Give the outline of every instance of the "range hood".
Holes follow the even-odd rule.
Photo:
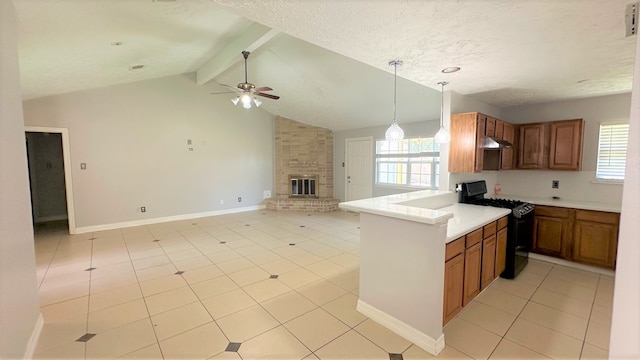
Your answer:
[[[502,140],[487,136],[482,139],[482,148],[487,149],[496,149],[496,150],[504,148],[508,148],[512,147],[512,145],[509,141]]]

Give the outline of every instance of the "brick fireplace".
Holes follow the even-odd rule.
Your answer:
[[[275,120],[275,137],[274,141],[275,169],[274,173],[275,197],[267,200],[267,208],[275,210],[310,211],[324,212],[337,210],[339,201],[333,198],[333,133],[327,129],[311,126],[278,116]],[[313,194],[303,193],[310,190],[313,183]],[[303,192],[298,194],[293,193],[294,186],[296,192]],[[295,179],[295,183],[291,182]]]

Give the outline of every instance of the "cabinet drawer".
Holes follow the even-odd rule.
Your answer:
[[[534,215],[539,216],[544,216],[562,218],[569,218],[571,215],[572,209],[556,207],[546,206],[535,206]]]
[[[505,216],[498,220],[497,221],[497,229],[499,230],[503,228],[507,227],[508,223],[508,216]]]
[[[451,242],[446,244],[445,253],[445,261],[447,261],[459,254],[463,253],[465,249],[465,239],[466,238],[462,237],[460,238],[455,240]]]
[[[483,238],[485,238],[485,239],[495,234],[497,229],[496,228],[497,222],[495,221],[491,223],[484,226],[483,229]]]
[[[468,248],[482,241],[483,231],[482,227],[466,235],[466,248]]]
[[[576,210],[576,220],[588,221],[598,223],[610,224],[617,225],[619,222],[619,214],[617,213],[583,210]]]

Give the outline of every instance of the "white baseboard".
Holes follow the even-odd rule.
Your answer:
[[[592,272],[601,274],[609,276],[615,276],[615,271],[608,269],[582,264],[566,260],[534,253],[529,253],[529,258],[544,261],[577,269]]]
[[[39,338],[45,322],[42,313],[39,313],[38,317],[34,326],[34,328],[27,344],[27,347],[23,358],[28,360],[32,359],[36,349]]]
[[[36,223],[39,223],[52,221],[67,220],[68,218],[66,214],[62,214],[62,215],[49,216],[43,217],[36,217],[35,220]]]
[[[174,221],[185,220],[205,217],[214,216],[237,213],[258,210],[265,209],[266,205],[257,205],[255,206],[250,206],[246,207],[212,211],[197,213],[178,215],[158,218],[154,218],[107,224],[82,227],[76,227],[75,234],[101,231],[129,227],[139,226]]]
[[[437,338],[439,339],[434,339],[411,326],[384,312],[358,299],[357,307],[357,311],[373,320],[402,337],[408,340],[429,353],[435,356],[445,347],[444,333]]]

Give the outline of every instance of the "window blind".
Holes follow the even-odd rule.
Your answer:
[[[597,179],[606,180],[624,180],[626,160],[629,124],[601,124],[600,127],[596,176]]]

